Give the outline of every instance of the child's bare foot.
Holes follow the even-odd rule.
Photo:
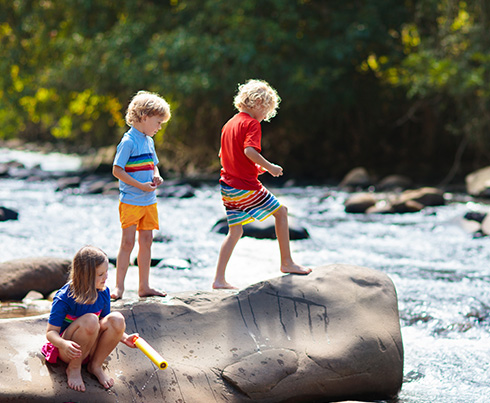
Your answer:
[[[93,367],[89,364],[87,367],[87,371],[96,376],[100,384],[106,389],[108,389],[114,385],[114,381],[112,377],[111,377],[104,371],[102,367]]]
[[[68,366],[66,370],[68,385],[72,390],[84,392],[85,390],[85,385],[82,378],[81,373],[81,368],[71,368]]]
[[[287,273],[305,275],[311,273],[312,269],[304,267],[295,263],[291,263],[289,264],[283,264],[281,267],[281,272],[283,273]]]
[[[164,297],[168,294],[165,292],[161,292],[157,290],[150,288],[146,288],[144,289],[139,289],[138,294],[140,298],[155,296]]]
[[[124,289],[120,289],[117,287],[115,287],[113,291],[112,293],[111,291],[111,299],[116,300],[118,300],[122,298],[124,291]]]
[[[234,290],[239,288],[232,285],[225,281],[219,282],[221,281],[215,281],[212,286],[213,289],[230,289]]]

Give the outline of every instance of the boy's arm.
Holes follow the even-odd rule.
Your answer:
[[[154,173],[153,184],[158,187],[159,186],[164,182],[164,180],[161,176],[159,172],[159,170],[157,166],[155,165],[154,169]]]
[[[252,161],[270,173],[272,176],[277,177],[283,175],[283,169],[281,166],[274,164],[270,162],[261,155],[255,148],[251,147],[246,147],[244,151],[245,155]]]
[[[117,165],[113,165],[113,175],[118,179],[129,185],[133,186],[143,191],[147,191],[148,192],[156,190],[156,185],[152,182],[148,182],[142,183],[138,181],[133,178],[121,167]]]

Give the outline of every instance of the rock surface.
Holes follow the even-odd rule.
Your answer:
[[[46,297],[54,290],[58,289],[66,283],[69,267],[71,263],[69,259],[42,257],[33,257],[29,258],[18,259],[0,263],[0,300],[22,300],[30,290],[38,291]]]
[[[308,276],[287,275],[256,284],[239,292],[223,291],[183,293],[163,299],[123,300],[113,304],[113,310],[120,310],[126,318],[128,333],[137,332],[167,359],[169,367],[161,371],[140,351],[120,344],[107,359],[108,370],[115,379],[115,385],[107,392],[86,371],[82,372],[87,388],[85,393],[71,391],[66,384],[65,363],[47,364],[39,351],[45,340],[46,315],[25,319],[9,319],[0,321],[0,401],[155,402],[311,402],[353,399],[387,399],[395,396],[401,388],[403,369],[403,353],[396,294],[393,284],[385,273],[362,267],[338,264],[318,267]]]

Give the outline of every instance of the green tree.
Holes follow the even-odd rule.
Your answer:
[[[166,2],[131,0],[66,0],[60,3],[49,0],[0,0],[0,121],[2,138],[20,137],[28,140],[55,141],[92,147],[116,143],[125,128],[123,116],[129,98],[140,89],[158,92],[170,102],[174,117],[156,139],[164,169],[185,172],[217,171],[220,128],[233,114],[232,100],[238,85],[250,78],[264,78],[279,91],[282,101],[278,116],[264,126],[263,148],[266,155],[297,175],[321,178],[337,178],[354,166],[363,165],[382,174],[396,172],[424,176],[436,161],[442,171],[450,166],[447,161],[464,137],[469,145],[483,142],[488,124],[480,115],[488,109],[488,39],[483,34],[488,26],[488,11],[484,0],[468,3],[446,0],[346,0],[341,2],[312,0],[217,1],[213,0],[173,0]],[[487,148],[486,144],[480,151],[482,163]],[[421,160],[414,165],[414,154]]]
[[[413,3],[413,21],[406,23],[401,32],[406,56],[398,65],[386,67],[380,76],[394,86],[404,88],[412,104],[406,115],[406,120],[419,120],[423,122],[426,152],[437,153],[445,143],[440,136],[449,136],[459,144],[454,153],[453,166],[444,179],[443,184],[450,182],[454,177],[472,169],[478,168],[490,161],[489,143],[490,121],[490,42],[488,35],[490,20],[490,8],[487,1],[425,0]],[[449,151],[441,153],[450,161],[453,157]],[[466,169],[461,169],[464,163]]]

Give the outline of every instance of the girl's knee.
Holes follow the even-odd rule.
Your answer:
[[[89,335],[97,335],[99,331],[100,327],[99,320],[98,316],[92,313],[89,313],[84,315],[77,319],[78,321],[79,329],[85,332]]]
[[[106,317],[107,323],[107,327],[112,329],[118,332],[124,332],[126,327],[125,320],[123,316],[120,312],[112,312]]]

